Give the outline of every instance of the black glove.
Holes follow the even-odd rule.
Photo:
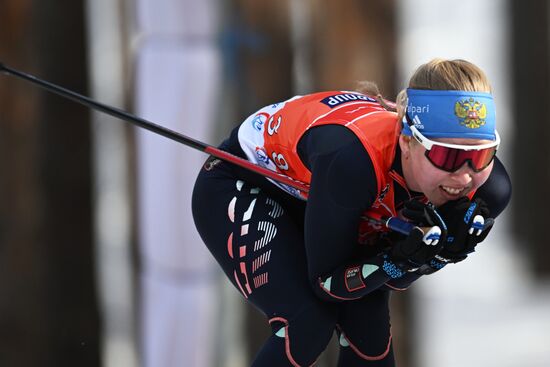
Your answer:
[[[420,227],[415,226],[407,236],[395,234],[398,238],[395,239],[390,249],[386,251],[382,258],[384,259],[383,270],[392,278],[399,278],[408,272],[412,272],[416,271],[436,255],[441,249],[441,245],[445,240],[446,232],[444,229],[440,231],[439,241],[432,239],[429,233],[425,233]],[[437,214],[433,208],[429,208],[426,212],[430,215]],[[438,220],[439,224],[445,228],[444,222]]]
[[[416,225],[420,227],[429,227],[438,226],[442,231],[446,230],[446,225],[444,221],[433,205],[434,204],[428,203],[426,204],[416,199],[412,199],[404,202],[404,207],[402,211],[402,215],[408,219]]]
[[[392,270],[392,274],[398,274],[400,269],[403,273],[408,272],[412,272],[427,268],[433,273],[432,267],[426,265],[441,251],[443,244],[446,240],[447,230],[445,223],[432,204],[426,204],[414,199],[406,202],[401,214],[416,226],[407,236],[395,235],[399,237],[394,239],[393,244],[390,250],[386,255],[385,261],[395,265],[392,267],[386,263],[387,269]],[[435,232],[437,240],[433,240],[430,234]]]
[[[455,263],[464,260],[468,254],[474,251],[477,244],[485,239],[494,223],[494,219],[489,217],[489,210],[485,202],[481,199],[477,198],[470,202],[469,198],[464,197],[448,202],[439,207],[437,210],[447,225],[447,237],[443,244],[442,248],[436,259],[442,262],[451,262]]]
[[[446,225],[441,216],[437,212],[434,206],[430,203],[425,204],[415,199],[412,199],[404,203],[404,207],[401,213],[403,216],[415,225],[422,228],[425,233],[424,240],[426,244],[430,244],[436,246],[433,249],[436,254],[441,248],[443,243],[446,239],[447,233]],[[437,239],[434,243],[430,243],[428,239],[433,238]]]

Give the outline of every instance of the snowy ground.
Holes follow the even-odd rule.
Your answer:
[[[529,273],[528,268],[517,250],[519,246],[514,246],[510,235],[502,230],[507,227],[505,223],[499,223],[474,256],[463,263],[450,267],[428,279],[425,279],[415,287],[415,304],[418,312],[417,337],[420,344],[421,366],[425,367],[438,366],[453,367],[457,366],[510,367],[524,366],[537,367],[550,367],[550,283],[536,283]]]

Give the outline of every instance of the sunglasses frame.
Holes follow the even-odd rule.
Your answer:
[[[422,134],[416,127],[413,121],[420,123],[418,116],[414,117],[412,122],[407,113],[405,113],[405,120],[411,131],[414,138],[426,149],[425,156],[436,168],[449,172],[454,172],[461,168],[463,164],[459,167],[453,170],[447,170],[440,167],[433,163],[428,154],[434,145],[455,149],[467,151],[482,150],[493,148],[495,148],[495,150],[491,160],[481,169],[477,169],[472,166],[471,159],[466,159],[464,163],[468,163],[471,169],[475,172],[480,172],[487,168],[492,161],[493,161],[501,141],[500,137],[497,131],[495,129],[495,136],[496,138],[494,142],[478,145],[464,145],[444,143],[431,140]]]

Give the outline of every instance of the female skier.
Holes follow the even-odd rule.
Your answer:
[[[338,332],[340,349],[338,366],[394,366],[388,300],[392,291],[405,289],[419,278],[466,259],[487,235],[494,221],[507,205],[511,194],[511,183],[504,167],[495,156],[500,140],[496,127],[495,107],[487,77],[478,67],[466,61],[437,59],[420,66],[412,76],[406,89],[397,94],[395,109],[381,98],[374,83],[361,91],[330,91],[295,97],[260,109],[245,120],[220,147],[226,151],[310,185],[309,192],[305,193],[212,157],[208,159],[198,176],[193,195],[193,215],[198,230],[204,242],[230,280],[243,296],[266,315],[273,332],[255,358],[252,366],[311,366],[326,347],[334,331]],[[389,217],[399,217],[417,225],[408,236],[389,231],[379,221]],[[440,228],[439,242],[426,235],[425,227]]]

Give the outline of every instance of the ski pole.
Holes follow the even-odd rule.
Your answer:
[[[81,94],[15,69],[11,68],[0,62],[0,72],[4,73],[29,82],[51,92],[90,108],[97,110],[145,129],[169,139],[206,153],[230,163],[234,164],[279,182],[297,189],[305,193],[309,192],[309,185],[255,164],[251,162],[227,152],[149,121],[112,106],[101,103]],[[388,228],[401,233],[408,234],[414,226],[396,217],[392,217],[380,223]]]

